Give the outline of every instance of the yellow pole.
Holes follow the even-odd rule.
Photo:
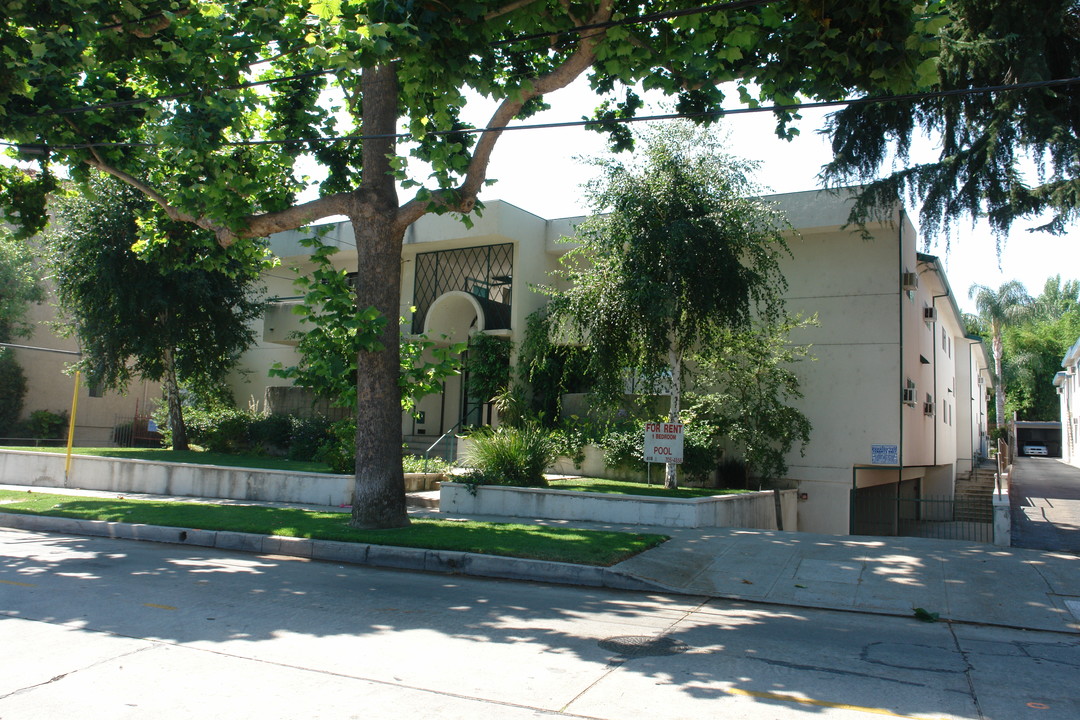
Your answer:
[[[77,369],[75,375],[74,389],[67,441],[67,446],[65,470],[66,480],[70,473],[72,449],[74,432],[76,421],[76,416],[78,400],[78,395],[80,383],[80,373]]]

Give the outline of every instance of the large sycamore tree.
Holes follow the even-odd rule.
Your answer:
[[[360,352],[357,364],[358,449],[353,524],[364,528],[407,525],[402,485],[397,322],[401,242],[407,226],[428,212],[470,213],[476,208],[492,153],[505,126],[542,108],[549,95],[585,75],[598,94],[612,94],[596,113],[617,144],[629,142],[619,123],[642,106],[635,87],[671,94],[680,113],[709,113],[723,108],[722,83],[735,82],[740,101],[750,104],[907,92],[932,85],[943,2],[902,0],[855,3],[844,0],[742,0],[703,6],[688,0],[309,0],[108,2],[104,0],[9,0],[0,21],[0,139],[18,144],[21,158],[39,163],[38,175],[6,172],[1,190],[8,217],[29,233],[44,223],[43,201],[58,165],[78,182],[97,172],[112,175],[147,195],[169,219],[204,227],[221,245],[234,245],[338,215],[351,220],[362,273],[356,289],[358,313],[373,308],[385,318],[379,342]],[[482,132],[474,132],[461,120],[468,90],[497,103]],[[297,201],[306,184],[297,163],[310,156],[327,172],[315,200]],[[423,180],[407,177],[409,155]],[[782,134],[790,115],[780,115]],[[143,228],[153,235],[153,218]]]

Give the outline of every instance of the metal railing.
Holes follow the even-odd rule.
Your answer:
[[[66,439],[62,438],[50,438],[46,439],[40,438],[14,437],[4,437],[0,439],[0,446],[29,447],[63,447],[66,443]]]
[[[460,421],[445,432],[433,443],[424,451],[424,471],[427,472],[429,459],[432,451],[445,439],[449,436],[453,437],[449,445],[446,461],[450,463],[454,462],[454,458],[456,447],[456,438],[455,431],[461,428],[463,421]]]
[[[915,537],[993,543],[993,508],[991,498],[927,497],[918,498],[873,496],[864,498],[856,495],[852,504],[854,515],[853,532],[860,535]]]
[[[1009,444],[1003,439],[999,437],[997,452],[997,473],[995,479],[996,488],[999,495],[1002,491],[1002,487],[1001,483],[1008,467],[1012,464],[1010,455],[1011,451]]]

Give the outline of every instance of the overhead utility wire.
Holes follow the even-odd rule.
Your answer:
[[[766,112],[782,112],[821,108],[913,101],[996,92],[1068,86],[1080,84],[1080,76],[1070,78],[938,91],[891,96],[878,96],[830,101],[823,101],[728,109],[690,113],[676,113],[624,118],[598,119],[507,126],[432,131],[427,135],[476,134],[492,131],[496,132],[604,125],[678,119],[687,119]],[[289,144],[350,142],[381,139],[406,139],[414,137],[411,133],[385,133],[379,134],[261,140],[229,141],[221,143],[220,147],[238,147]],[[26,154],[45,154],[51,150],[67,150],[124,147],[143,148],[163,147],[163,143],[141,142],[96,142],[58,145],[0,142],[3,146],[16,147]]]
[[[203,89],[150,97],[134,98],[129,100],[108,102],[36,113],[30,117],[46,117],[50,115],[61,115],[76,114],[98,110],[123,108],[146,104],[174,101],[187,97],[198,96],[220,91],[239,90],[335,73],[339,69],[322,69],[309,71],[288,76]],[[629,17],[607,22],[576,26],[562,30],[518,36],[490,43],[494,47],[535,39],[626,25],[643,23],[723,10],[736,10],[773,3],[779,0],[739,0],[737,1]],[[159,16],[155,15],[146,16],[143,20]],[[119,27],[119,23],[104,28]]]

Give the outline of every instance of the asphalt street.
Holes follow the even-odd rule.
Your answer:
[[[0,645],[5,651],[0,683],[0,717],[4,720],[228,717],[233,718],[508,718],[579,717],[621,720],[718,717],[771,719],[872,717],[1073,720],[1080,715],[1076,678],[1080,676],[1080,639],[1075,634],[1025,631],[971,624],[925,623],[913,619],[640,592],[625,592],[386,570],[293,558],[0,529]]]
[[[1010,485],[1010,503],[1012,511],[1012,546],[1017,547],[1080,554],[1080,469],[1067,464],[1056,458],[1032,458],[1022,457],[1016,459]]]

